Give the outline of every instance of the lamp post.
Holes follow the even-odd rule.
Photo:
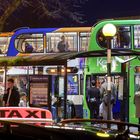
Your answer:
[[[112,24],[109,23],[105,25],[104,26],[102,30],[104,36],[106,37],[107,41],[107,92],[108,98],[107,113],[107,120],[111,120],[111,102],[110,104],[111,100],[111,39],[116,33],[116,27]],[[110,125],[109,126],[110,128]]]

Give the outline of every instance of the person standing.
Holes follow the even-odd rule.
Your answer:
[[[94,79],[92,82],[91,80],[91,86],[87,91],[87,102],[90,112],[90,119],[97,119],[99,116],[99,112],[100,98],[100,90],[96,87],[96,83]]]
[[[107,120],[108,108],[108,103],[109,105],[108,98],[109,100],[107,89],[107,80],[105,76],[104,81],[101,86],[100,88],[100,92],[102,100],[102,102],[100,106],[100,111],[99,112],[101,118],[102,116],[104,120]],[[114,83],[112,81],[111,83],[111,95],[110,102],[111,110],[110,108],[111,114],[111,119],[110,117],[111,121],[113,118],[113,114],[112,110],[113,108],[113,104],[117,103],[116,102],[116,95],[117,89]]]
[[[9,80],[8,78],[7,88],[8,86],[7,91],[8,92],[4,94],[3,99],[3,106],[7,107],[12,106],[16,106],[14,107],[18,106],[18,105],[20,101],[20,95],[17,87],[15,86],[14,85],[14,81],[11,77]]]

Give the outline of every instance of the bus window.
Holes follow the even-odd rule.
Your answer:
[[[9,45],[10,37],[0,37],[0,54],[6,54],[7,50]]]
[[[78,51],[77,44],[77,34],[75,33],[70,33],[69,32],[70,36],[68,36],[69,48],[70,51]]]
[[[80,33],[80,51],[87,51],[88,49],[89,40],[90,36],[90,33],[83,32],[85,33]]]
[[[136,48],[140,48],[140,25],[135,25],[134,28],[134,47]]]
[[[60,41],[61,41],[61,37],[64,36],[65,36],[65,41],[68,42],[69,45],[68,50],[71,51],[76,51],[78,50],[77,45],[77,33],[75,32],[67,32],[63,33],[63,32],[61,33],[47,33],[48,46],[47,47],[47,52],[59,52],[58,48],[57,46]]]
[[[47,52],[58,52],[57,47],[57,45],[59,41],[59,36],[63,35],[61,34],[63,33],[47,33],[47,42],[48,40],[47,48]]]
[[[116,40],[117,42],[115,47],[118,48],[131,48],[130,39],[130,27],[123,26],[119,26],[118,29],[116,36]]]
[[[43,34],[24,34],[19,36],[18,36],[16,40],[15,41],[15,47],[19,52],[24,53],[43,53],[44,49],[43,48]]]
[[[122,49],[127,49],[131,48],[130,32],[130,27],[124,26],[117,26],[117,32],[115,36],[111,39],[111,48],[114,49],[119,49],[124,48]],[[103,35],[102,30],[101,28],[97,34],[97,43],[102,47],[107,48],[107,41],[105,36]]]

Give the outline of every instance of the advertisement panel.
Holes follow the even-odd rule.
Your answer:
[[[48,103],[48,91],[49,93],[48,88],[49,77],[46,75],[47,76],[41,75],[31,75],[30,78],[30,83],[29,81],[30,85],[30,104],[33,105],[38,105],[36,106],[42,105],[46,105],[47,107]]]

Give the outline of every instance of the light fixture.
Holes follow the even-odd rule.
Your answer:
[[[104,36],[107,37],[113,37],[116,33],[116,28],[113,24],[109,23],[105,25],[104,26],[102,30]]]

